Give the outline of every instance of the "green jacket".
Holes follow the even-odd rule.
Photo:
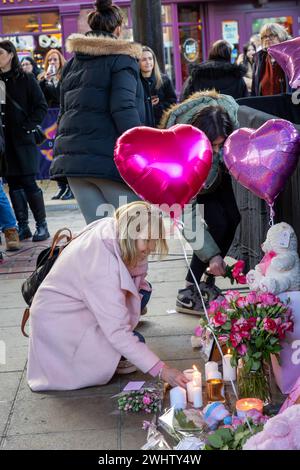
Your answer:
[[[238,105],[232,97],[227,95],[222,95],[213,90],[196,92],[180,104],[175,105],[165,112],[160,123],[160,128],[168,128],[177,124],[188,124],[196,112],[198,112],[205,107],[210,106],[222,106],[228,113],[233,123],[234,128],[237,129],[239,125],[237,117]],[[201,261],[208,262],[213,257],[220,254],[220,249],[209,232],[206,224],[200,212],[200,208],[195,198],[185,207],[183,215],[184,229],[183,234],[195,253]],[[214,159],[211,170],[208,176],[206,183],[208,187],[215,179],[219,170],[220,154]],[[197,238],[195,235],[195,227],[197,227]]]

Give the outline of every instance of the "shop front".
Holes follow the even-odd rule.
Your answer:
[[[164,48],[166,71],[175,83],[177,92],[180,93],[182,84],[188,75],[189,65],[200,62],[206,58],[210,44],[217,39],[224,38],[234,45],[233,61],[242,49],[243,44],[247,42],[252,34],[256,33],[265,22],[274,21],[284,24],[293,36],[300,35],[300,0],[288,1],[277,1],[255,0],[251,2],[216,1],[162,0],[162,13]],[[0,37],[12,40],[16,46],[20,57],[29,54],[41,64],[48,50],[55,47],[60,50],[68,57],[64,48],[65,40],[71,33],[78,32],[84,33],[88,30],[87,15],[92,10],[94,1],[88,0],[0,0]],[[125,20],[123,32],[123,38],[132,39],[132,20],[129,0],[115,0],[123,10]]]

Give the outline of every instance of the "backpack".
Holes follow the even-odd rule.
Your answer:
[[[25,327],[30,315],[30,307],[37,291],[42,282],[50,271],[58,257],[66,246],[73,240],[72,232],[67,228],[62,229],[58,230],[54,236],[51,247],[42,250],[37,259],[35,271],[28,277],[22,285],[21,289],[23,297],[28,306],[24,312],[21,324],[21,331],[24,336],[29,337],[25,331]],[[66,244],[60,245],[58,244],[65,239],[66,240]]]

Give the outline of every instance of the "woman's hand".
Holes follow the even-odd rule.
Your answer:
[[[172,386],[180,386],[186,388],[186,385],[189,381],[182,372],[174,368],[172,368],[166,365],[164,365],[164,366],[161,373],[161,378]]]
[[[223,259],[220,255],[219,255],[212,257],[209,263],[209,269],[206,271],[215,276],[224,276],[225,274],[226,265]]]
[[[159,97],[156,95],[151,97],[151,101],[153,106],[157,105],[159,102]]]

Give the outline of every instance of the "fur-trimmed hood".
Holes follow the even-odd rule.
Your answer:
[[[82,54],[93,56],[123,55],[127,55],[132,57],[135,59],[139,59],[142,55],[142,47],[140,44],[119,39],[104,34],[86,35],[75,33],[68,37],[66,44],[66,49],[69,53]]]
[[[205,107],[210,106],[221,106],[227,111],[233,123],[234,127],[238,129],[239,125],[237,117],[238,105],[234,99],[228,95],[220,94],[215,90],[207,90],[205,91],[197,92],[193,94],[187,99],[182,102],[171,107],[165,111],[159,124],[159,128],[168,128],[176,124],[187,124],[196,112],[198,112]]]
[[[245,76],[247,72],[247,68],[242,64],[232,64],[226,61],[218,61],[210,60],[199,64],[193,65],[190,69],[190,73],[192,80],[198,77],[205,78],[215,78],[213,79],[223,78],[226,76],[233,76],[236,78],[241,78]]]

